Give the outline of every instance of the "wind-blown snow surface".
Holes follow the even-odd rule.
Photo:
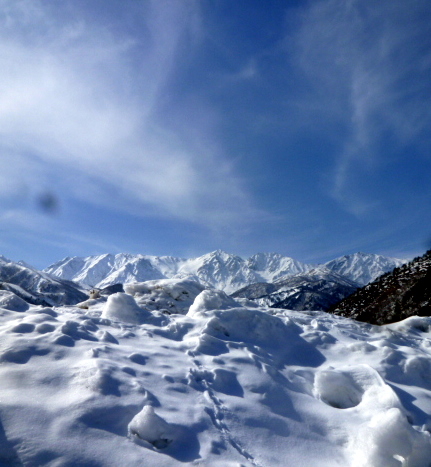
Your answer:
[[[32,305],[25,311],[8,300],[8,309],[0,307],[0,465],[51,466],[200,466],[389,467],[395,466],[428,467],[431,463],[431,317],[412,317],[400,323],[379,327],[320,312],[306,312],[246,307],[219,291],[202,289],[201,285],[186,281],[160,281],[130,285],[124,293],[87,301],[85,305],[48,308]],[[175,314],[166,314],[156,309],[159,300],[161,310],[176,302]]]

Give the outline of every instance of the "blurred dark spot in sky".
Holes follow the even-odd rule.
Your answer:
[[[57,196],[53,193],[49,191],[45,191],[37,195],[36,200],[37,206],[45,213],[50,215],[54,215],[58,213],[60,207],[59,204],[59,200]]]

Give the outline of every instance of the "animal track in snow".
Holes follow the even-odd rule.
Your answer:
[[[203,391],[207,401],[211,403],[212,407],[203,408],[210,418],[214,426],[220,433],[221,439],[228,443],[243,457],[254,466],[261,467],[261,465],[255,460],[253,456],[242,447],[240,442],[234,438],[225,422],[226,416],[229,412],[229,410],[216,395],[212,387],[215,383],[217,387],[222,379],[232,381],[232,375],[235,376],[234,374],[223,369],[217,369],[213,372],[204,368],[200,361],[195,358],[192,360],[195,367],[189,369],[188,384],[195,388]],[[244,391],[235,377],[234,386],[238,396]],[[189,356],[193,357],[195,352],[189,351]]]

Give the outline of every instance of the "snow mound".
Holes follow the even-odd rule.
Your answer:
[[[209,319],[199,338],[199,343],[196,349],[203,353],[207,353],[208,346],[213,352],[216,341],[219,349],[227,350],[219,350],[220,353],[229,352],[229,348],[236,345],[231,343],[247,343],[261,349],[267,349],[267,352],[259,352],[259,359],[277,366],[286,364],[303,364],[307,366],[316,366],[324,360],[320,352],[308,343],[300,336],[301,328],[289,319],[283,319],[255,309],[237,308],[224,311],[214,311],[214,316]],[[277,352],[271,352],[271,349],[277,349]]]
[[[229,338],[228,340],[243,342],[247,341],[262,346],[267,346],[271,347],[281,345],[290,341],[293,337],[299,335],[299,329],[292,323],[288,321],[286,322],[275,316],[270,315],[259,310],[237,308],[237,309],[215,312],[215,316],[210,319],[205,327],[204,332],[215,337]]]
[[[104,318],[120,321],[131,324],[142,324],[147,318],[151,316],[150,312],[139,307],[134,298],[128,294],[119,292],[109,296],[105,306],[104,306],[101,317]]]
[[[0,290],[0,308],[4,308],[8,310],[22,312],[26,312],[29,308],[29,304],[24,300],[16,295],[12,292],[3,290]]]
[[[310,466],[331,467],[429,467],[431,456],[431,365],[431,338],[427,317],[388,326],[374,326],[316,311],[302,312],[239,307],[211,310],[189,316],[182,314],[158,315],[139,306],[142,299],[168,300],[186,307],[192,299],[192,286],[178,281],[135,285],[126,293],[112,294],[106,303],[96,303],[87,309],[71,306],[50,308],[32,305],[23,313],[0,307],[0,465],[131,467],[151,466],[260,467]]]
[[[158,449],[162,449],[168,446],[172,442],[175,437],[175,429],[161,417],[155,413],[154,408],[150,405],[146,405],[131,421],[128,426],[128,431],[130,436],[135,439],[146,441]]]
[[[430,432],[416,430],[410,425],[404,413],[399,408],[392,408],[375,414],[368,423],[364,423],[358,427],[356,435],[352,444],[352,467],[366,467],[373,466],[398,467],[402,466],[411,467],[429,466],[431,457]]]
[[[429,333],[431,329],[431,317],[411,316],[401,321],[383,326],[387,329],[401,333],[410,332]]]
[[[236,302],[233,298],[229,297],[226,293],[220,290],[214,290],[206,289],[201,292],[195,299],[193,303],[189,309],[188,316],[193,316],[198,313],[203,313],[206,311],[217,310],[224,310],[241,306],[240,304]]]
[[[430,433],[414,427],[408,422],[408,415],[400,400],[394,391],[383,379],[376,370],[368,365],[358,365],[345,368],[323,370],[317,373],[315,379],[314,392],[323,401],[333,408],[351,410],[358,419],[358,426],[355,434],[350,441],[350,450],[352,458],[351,467],[376,467],[380,466],[391,467],[407,466],[416,467],[429,465],[431,454]]]
[[[162,279],[136,283],[127,284],[124,286],[125,292],[133,296],[139,305],[149,310],[159,310],[166,313],[173,314],[186,314],[197,296],[204,290],[204,286],[196,282],[189,279]]]

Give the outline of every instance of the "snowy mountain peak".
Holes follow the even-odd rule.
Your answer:
[[[346,276],[339,273],[331,269],[324,265],[320,265],[316,267],[309,270],[304,274],[297,274],[292,277],[306,277],[310,280],[314,281],[323,280],[331,280],[347,284],[351,286],[358,286],[358,284]],[[283,282],[283,278],[276,282]]]
[[[273,281],[278,279],[283,276],[295,274],[308,271],[313,265],[308,265],[277,253],[257,253],[249,258],[247,262],[250,269],[257,272],[261,276],[264,281]]]
[[[262,282],[273,282],[297,274],[305,274],[319,265],[302,263],[292,258],[276,253],[258,253],[246,259],[219,249],[199,257],[187,259],[168,256],[133,255],[124,253],[93,256],[84,258],[80,257],[66,258],[48,267],[45,271],[60,278],[79,282],[92,287],[104,287],[117,283],[138,282],[171,278],[190,278],[198,281],[203,285],[221,289],[227,293],[231,293],[250,284]],[[319,266],[327,269],[361,285],[366,284],[380,275],[402,264],[401,260],[370,254],[356,253],[338,258]]]
[[[233,255],[223,250],[219,249],[218,249],[211,252],[206,255],[202,255],[204,256],[217,257],[219,257],[224,259],[236,256],[234,255]]]
[[[392,270],[396,267],[400,266],[406,261],[375,254],[367,254],[361,252],[342,256],[324,264],[327,268],[351,279],[361,285],[365,285],[383,274]]]

